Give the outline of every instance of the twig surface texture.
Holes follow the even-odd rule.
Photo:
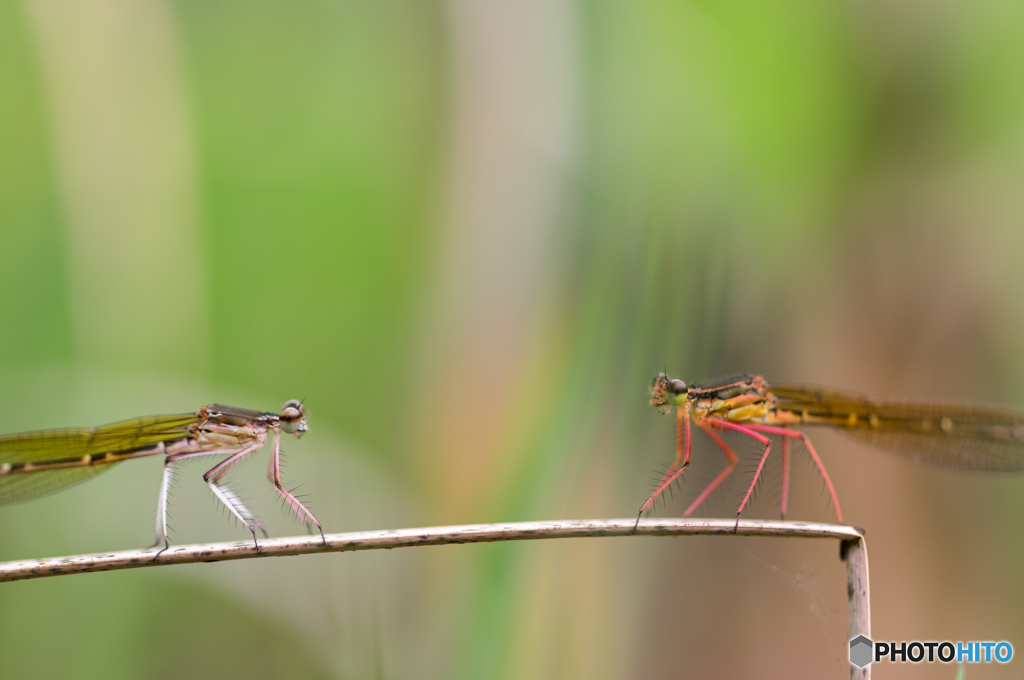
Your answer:
[[[156,548],[0,563],[0,582],[69,574],[167,565],[318,553],[484,542],[583,537],[702,535],[779,536],[838,539],[842,541],[861,541],[861,531],[852,526],[778,521],[740,521],[734,535],[735,519],[642,519],[634,532],[635,519],[614,519],[610,520],[573,520],[451,526],[333,534],[326,535],[324,542],[318,535],[261,540],[258,550],[251,540],[231,543],[173,546],[159,554]]]

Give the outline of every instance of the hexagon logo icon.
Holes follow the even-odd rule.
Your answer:
[[[849,659],[852,664],[860,668],[864,668],[872,662],[873,641],[864,635],[860,635],[850,641]]]

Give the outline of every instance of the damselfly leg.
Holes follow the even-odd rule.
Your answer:
[[[788,449],[788,438],[796,438],[802,440],[816,467],[822,476],[830,495],[831,501],[835,510],[837,521],[842,524],[842,515],[835,489],[825,468],[809,439],[804,433],[787,428],[774,427],[757,425],[748,425],[747,429],[781,436],[783,444],[783,485],[784,491],[781,511],[784,517],[785,512],[786,494],[788,490],[788,474],[789,470]],[[762,463],[759,467],[751,484],[752,489],[763,466],[763,458]],[[763,457],[767,458],[767,449]],[[749,489],[746,497],[750,495]]]
[[[304,525],[308,526],[312,524],[316,526],[325,546],[326,541],[320,524],[313,514],[288,490],[284,488],[281,481],[280,464],[280,433],[276,432],[274,439],[268,477],[274,485],[277,492],[281,495],[285,502],[297,515]]]

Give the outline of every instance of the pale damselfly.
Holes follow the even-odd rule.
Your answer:
[[[204,474],[203,478],[218,500],[250,531],[257,546],[256,531],[268,535],[261,524],[222,480],[237,464],[267,443],[268,435],[273,434],[272,450],[268,476],[278,494],[306,526],[315,525],[323,538],[321,524],[294,494],[282,486],[280,470],[280,441],[282,432],[300,437],[308,430],[302,403],[291,399],[279,414],[220,405],[206,405],[193,414],[148,416],[93,428],[64,428],[0,436],[0,505],[22,501],[48,494],[89,479],[124,460],[156,455],[165,456],[156,520],[156,544],[168,548],[167,501],[175,463],[207,454],[228,456]]]

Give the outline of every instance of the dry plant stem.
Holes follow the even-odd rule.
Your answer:
[[[847,562],[850,639],[861,633],[870,637],[870,616],[866,546],[861,531],[852,526],[780,521],[761,521],[722,519],[644,519],[637,524],[634,519],[553,521],[453,526],[335,534],[262,540],[257,549],[251,541],[197,545],[174,546],[158,554],[156,547],[151,549],[0,563],[0,582],[69,574],[192,563],[331,552],[339,552],[433,545],[582,537],[667,536],[698,535],[734,536],[767,536],[838,539],[841,543],[840,556]],[[862,670],[851,666],[851,678],[870,680],[870,666]]]
[[[870,619],[869,574],[866,544],[865,539],[852,541],[844,541],[841,545],[840,555],[847,565],[848,627],[850,640],[860,635],[871,638]],[[870,680],[870,664],[862,669],[850,664],[850,680]]]
[[[637,524],[635,519],[616,520],[573,520],[449,526],[336,534],[267,539],[260,541],[258,550],[251,540],[232,543],[172,546],[158,554],[157,548],[0,563],[0,582],[69,574],[179,564],[320,553],[468,543],[582,537],[703,535],[778,536],[814,538],[832,538],[856,544],[862,541],[861,531],[852,526],[780,521],[741,520],[737,526],[734,519],[645,519]]]

